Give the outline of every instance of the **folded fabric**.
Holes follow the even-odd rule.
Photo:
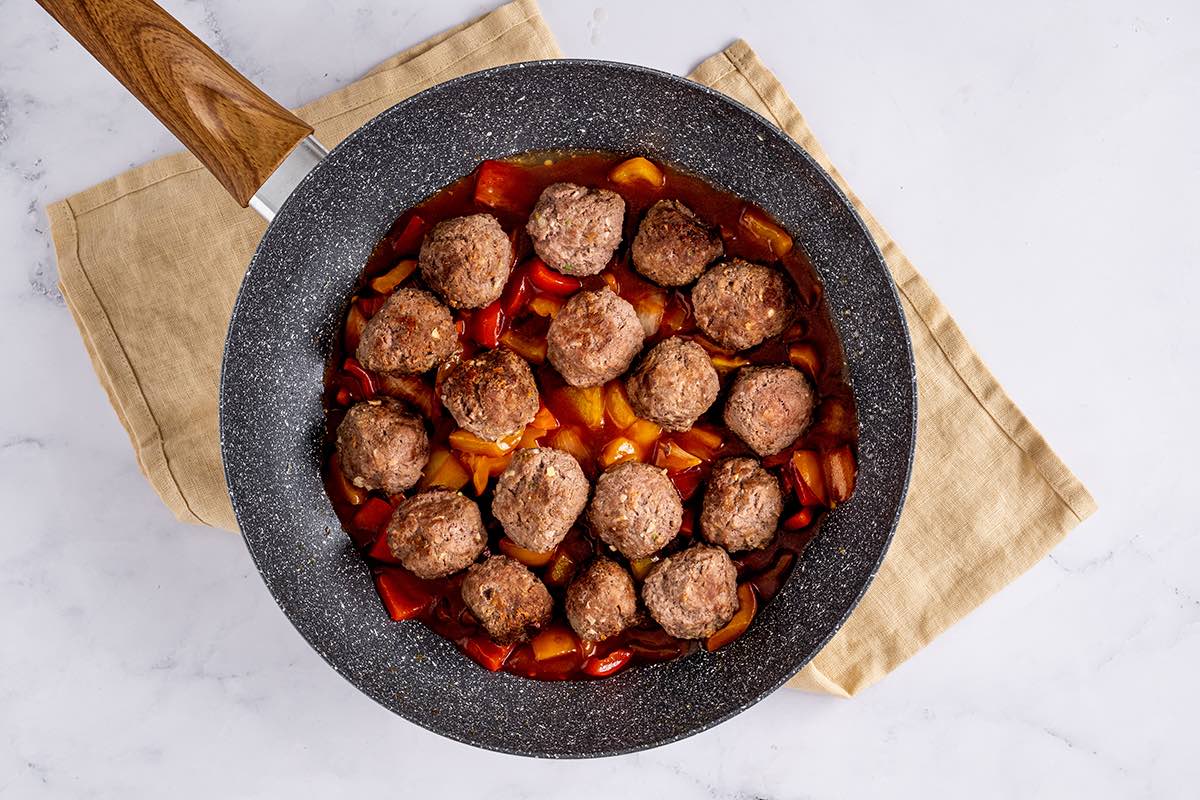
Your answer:
[[[884,565],[851,617],[829,644],[788,685],[847,697],[878,680],[1046,554],[1069,531],[1095,509],[1092,498],[1003,391],[924,280],[839,175],[781,85],[743,41],[704,61],[690,76],[738,100],[786,131],[834,177],[867,224],[894,275],[913,340],[919,395],[918,444],[907,503]],[[161,498],[181,520],[234,530],[236,525],[223,478],[217,430],[217,399],[220,362],[229,316],[242,275],[265,226],[255,213],[238,207],[190,154],[178,154],[154,161],[48,207],[63,292],[102,384],[132,441],[140,466]],[[401,99],[454,76],[505,63],[559,57],[557,47],[533,0],[518,0],[389,59],[359,81],[297,110],[329,146]]]

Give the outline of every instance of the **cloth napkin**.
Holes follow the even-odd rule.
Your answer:
[[[916,456],[908,497],[895,537],[880,572],[845,625],[789,686],[847,697],[877,681],[1037,561],[1096,508],[1093,499],[1001,388],[921,275],[839,175],[786,91],[745,42],[739,41],[701,63],[690,77],[742,102],[787,132],[833,176],[865,221],[892,271],[910,328],[917,369],[919,416]],[[217,401],[220,361],[229,316],[243,272],[266,226],[256,213],[239,208],[189,153],[160,158],[48,207],[62,290],[99,378],[130,437],[140,466],[158,494],[182,521],[237,530],[222,472],[218,440]],[[391,58],[358,81],[297,110],[329,147],[365,122],[407,96],[458,75],[506,63],[560,57],[560,52],[534,1],[517,0]]]

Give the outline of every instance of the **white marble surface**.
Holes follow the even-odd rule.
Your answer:
[[[698,3],[692,12],[631,0],[592,5],[545,0],[545,12],[566,54],[633,61],[681,72],[740,34],[785,81],[841,170],[924,271],[1008,390],[1094,492],[1102,508],[1047,559],[879,685],[849,702],[783,691],[714,731],[641,755],[599,762],[545,764],[476,751],[421,731],[380,709],[328,669],[295,634],[264,590],[237,537],[175,523],[144,482],[59,296],[43,205],[178,146],[29,0],[0,0],[0,343],[5,363],[0,413],[0,797],[278,797],[360,792],[415,797],[795,797],[902,796],[1195,797],[1200,776],[1195,718],[1200,712],[1200,551],[1196,481],[1200,263],[1200,48],[1200,8],[1191,0],[1139,2],[890,3]],[[165,5],[276,97],[297,104],[348,81],[387,55],[488,7],[488,2],[171,1]]]

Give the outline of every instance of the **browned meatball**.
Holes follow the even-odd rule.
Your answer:
[[[538,392],[531,369],[523,359],[508,349],[499,348],[484,352],[459,364],[444,380],[441,390],[441,400],[459,426],[481,438],[493,441],[518,433],[533,419],[539,408]]]
[[[732,552],[761,548],[770,542],[775,534],[782,509],[782,492],[777,478],[762,467],[757,460],[750,458],[730,458],[722,461],[715,466],[706,486],[700,522],[703,538]]]
[[[509,274],[513,256],[511,243],[495,218],[487,214],[475,214],[446,220],[438,224],[426,235],[419,252],[419,267],[425,282],[453,308],[478,308],[497,300],[501,295]]]
[[[387,526],[388,549],[415,576],[426,579],[443,577],[468,567],[485,548],[487,537],[478,506],[471,500],[450,489],[432,489],[415,495],[401,502],[394,512]]]
[[[588,641],[598,641],[620,633],[633,622],[637,614],[637,598],[632,580],[628,572],[614,561],[606,558],[596,558],[588,567],[568,588],[566,595],[566,615],[571,626],[580,637]]]
[[[715,402],[719,389],[718,376],[706,351],[696,343],[677,337],[672,337],[661,342],[652,348],[626,382],[630,402],[639,416],[655,422],[668,431],[685,431]]]
[[[552,448],[519,449],[513,456],[509,465],[497,480],[492,503],[492,513],[502,525],[507,536],[519,546],[537,552],[548,552],[559,544],[587,505],[589,484],[577,460],[571,454]]]
[[[691,294],[696,323],[703,332],[723,347],[738,350],[752,347],[786,329],[795,314],[794,294],[788,277],[779,270],[735,258],[717,265],[705,273],[692,289]]]
[[[814,391],[804,374],[790,366],[748,367],[740,370],[727,399],[724,414],[725,424],[760,456],[774,455],[790,445],[808,428],[812,419],[815,397]]]
[[[607,288],[578,292],[569,299],[551,322],[547,335],[547,357],[568,384],[583,387],[601,385],[623,373],[640,350],[644,340],[644,330],[635,310],[628,302]]]
[[[372,371],[388,374],[420,373],[429,370],[448,358],[457,350],[458,344],[454,323],[448,308],[431,293],[419,289],[405,288],[394,292],[365,326],[355,355],[363,366]]]
[[[390,398],[358,403],[349,409],[338,427],[336,447],[341,467],[348,480],[356,486],[370,490],[381,489],[388,494],[398,494],[413,486],[420,477],[429,457],[428,437],[421,417],[411,412],[400,402]]]
[[[708,637],[726,625],[738,610],[736,568],[725,551],[720,548],[697,544],[662,561],[649,575],[643,585],[642,596],[651,615],[669,635],[682,639],[691,639]]]
[[[682,522],[682,504],[679,494],[663,469],[637,462],[623,462],[610,467],[598,479],[588,515],[592,531],[602,540],[629,558],[642,558],[655,553],[675,538]]]
[[[583,276],[596,274],[604,269],[620,242],[625,208],[624,200],[616,193],[608,190],[588,188],[568,183],[557,183],[549,186],[542,192],[526,226],[536,253],[546,264],[568,275]]]
[[[532,632],[549,622],[552,611],[552,599],[544,584],[525,566],[516,561],[503,556],[494,556],[471,568],[464,580],[461,589],[462,597],[468,608],[494,641],[501,644],[507,644],[528,639]]]
[[[662,200],[650,207],[640,225],[631,247],[632,258],[635,268],[646,277],[662,286],[682,286],[699,278],[707,265],[723,254],[723,245],[719,234],[703,222],[684,204],[675,200]]]

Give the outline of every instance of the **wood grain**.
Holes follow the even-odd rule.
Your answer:
[[[209,169],[243,207],[294,147],[313,131],[311,127],[265,94],[151,0],[37,0],[41,5],[147,108]]]

